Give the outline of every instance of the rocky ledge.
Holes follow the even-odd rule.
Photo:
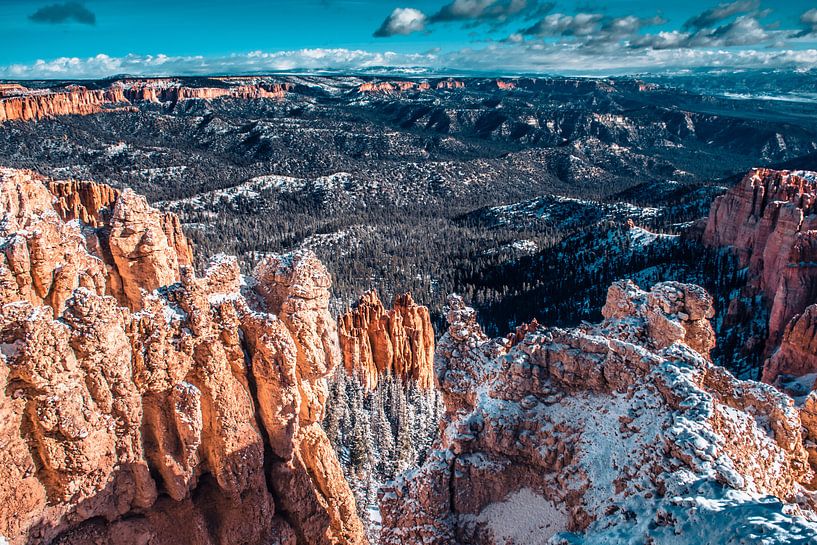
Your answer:
[[[504,339],[488,340],[477,323],[475,312],[455,295],[448,300],[448,330],[438,345],[435,373],[446,407],[440,445],[421,469],[405,474],[382,492],[383,543],[514,545],[530,544],[629,543],[693,544],[706,543],[811,543],[817,533],[813,466],[817,393],[812,393],[799,410],[790,398],[768,385],[738,380],[708,359],[715,339],[708,320],[713,314],[711,297],[700,287],[672,282],[658,284],[646,293],[627,280],[610,287],[601,323],[571,329],[527,327]]]

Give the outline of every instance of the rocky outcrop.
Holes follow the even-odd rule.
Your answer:
[[[0,123],[13,120],[29,121],[64,115],[87,115],[97,113],[105,109],[128,104],[120,87],[113,86],[104,90],[92,90],[79,86],[72,86],[63,91],[33,91],[27,94],[16,94],[5,97],[0,97]]]
[[[509,81],[498,80],[500,79],[496,80],[496,85],[498,89],[505,90],[512,90],[516,88],[517,87],[516,83]]]
[[[91,182],[59,181],[41,182],[31,172],[0,169],[1,197],[7,213],[6,228],[11,235],[4,245],[0,259],[0,288],[7,301],[19,296],[35,305],[49,305],[58,316],[64,309],[64,304],[76,288],[85,287],[101,295],[111,295],[122,305],[134,310],[141,310],[146,294],[160,287],[177,283],[181,277],[181,268],[193,264],[192,246],[184,235],[177,216],[152,209],[144,198],[129,190],[121,192],[107,186]],[[45,184],[51,190],[33,192],[27,189]],[[81,229],[82,224],[94,228],[89,231]],[[80,225],[71,224],[71,220],[80,220]]]
[[[49,190],[58,198],[54,205],[60,216],[67,221],[78,219],[83,223],[95,227],[101,227],[108,222],[115,203],[121,193],[117,190],[106,185],[87,181],[70,181],[52,181],[48,183]]]
[[[357,374],[367,389],[375,389],[381,376],[388,375],[399,377],[404,381],[413,381],[421,388],[433,388],[434,333],[427,307],[416,305],[409,293],[394,297],[391,310],[386,310],[375,291],[370,291],[363,295],[354,307],[338,318],[339,338],[345,371],[350,375]]]
[[[169,102],[174,103],[186,100],[195,99],[210,100],[225,97],[248,99],[270,98],[279,99],[284,98],[286,94],[291,88],[291,84],[248,84],[231,87],[191,87],[179,85],[160,85],[137,82],[127,86],[124,91],[126,97],[133,102],[145,101],[150,102]]]
[[[149,207],[144,199],[127,190],[119,193],[80,182],[47,182],[30,173],[6,170],[0,173],[0,209],[3,213],[0,265],[0,409],[0,533],[13,545],[36,543],[89,544],[357,544],[366,541],[354,502],[337,460],[320,425],[327,392],[326,377],[340,361],[336,325],[328,311],[330,278],[325,268],[308,252],[264,259],[250,277],[242,278],[235,258],[216,258],[202,277],[197,277],[179,250],[187,242],[166,232],[179,224]],[[93,212],[91,203],[108,203]]]
[[[79,86],[70,86],[62,90],[35,90],[16,85],[0,85],[0,123],[7,121],[34,121],[56,116],[71,115],[87,115],[120,109],[136,110],[133,105],[141,102],[174,103],[191,99],[210,100],[225,97],[244,99],[282,99],[293,86],[289,83],[252,82],[220,87],[196,87],[186,86],[174,80],[151,79],[115,82],[105,89],[92,90]]]
[[[440,81],[436,83],[436,89],[454,89],[465,88],[465,83],[460,80],[448,79]]]
[[[381,82],[369,82],[359,85],[357,91],[360,93],[369,93],[392,94],[404,92],[416,88],[418,84],[416,82],[408,81],[385,81]]]
[[[451,90],[465,87],[465,83],[460,80],[455,80],[450,78],[432,83],[425,81],[373,81],[360,84],[357,89],[357,93],[385,94],[390,95],[403,93],[409,91],[428,91],[433,89],[438,90]]]
[[[435,373],[446,407],[439,446],[420,470],[400,477],[382,492],[383,543],[514,545],[534,543],[721,543],[762,538],[771,544],[812,539],[817,529],[813,495],[808,491],[814,475],[807,448],[813,415],[796,410],[791,399],[765,384],[740,381],[708,360],[715,339],[707,318],[712,316],[712,299],[699,287],[672,282],[660,283],[647,293],[625,280],[610,287],[601,323],[570,329],[534,327],[520,329],[512,338],[488,339],[477,324],[475,312],[456,297],[448,298],[449,329],[438,345]]]
[[[766,354],[770,354],[780,345],[789,321],[817,300],[817,216],[814,211],[817,198],[817,174],[811,173],[754,169],[740,183],[713,203],[703,236],[704,243],[713,246],[729,246],[738,257],[740,266],[748,268],[748,291],[744,300],[756,294],[761,294],[770,310]],[[729,321],[752,320],[752,315],[734,315],[751,313],[751,307],[735,304],[730,307]],[[766,379],[774,380],[775,374],[769,369],[763,373]]]
[[[817,379],[817,346],[817,305],[810,305],[803,313],[793,317],[786,327],[779,347],[764,365],[762,380],[773,384],[779,377],[787,376],[792,377],[805,377],[812,375],[810,381],[802,386],[812,390]]]

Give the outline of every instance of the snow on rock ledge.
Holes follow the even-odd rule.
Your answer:
[[[739,381],[708,360],[715,339],[708,320],[713,314],[710,296],[699,287],[667,281],[646,292],[625,280],[610,287],[601,323],[570,329],[527,327],[504,339],[489,340],[477,325],[475,313],[456,296],[449,298],[449,330],[439,343],[435,372],[446,406],[441,444],[423,467],[400,477],[381,496],[384,544],[423,543],[439,545],[460,543],[518,545],[530,543],[810,543],[817,534],[814,496],[806,487],[812,478],[800,415],[790,399],[768,385]],[[516,534],[497,521],[497,513],[505,513],[522,496],[537,498],[525,504],[546,514],[547,523],[535,537],[521,524]]]

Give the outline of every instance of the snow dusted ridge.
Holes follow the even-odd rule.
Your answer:
[[[608,204],[555,195],[546,195],[533,199],[508,205],[492,207],[485,212],[491,223],[496,226],[537,221],[544,221],[566,231],[590,224],[602,221],[617,221],[622,222],[632,218],[644,222],[655,218],[660,212],[659,208],[641,207],[625,202],[612,203]]]
[[[550,545],[648,543],[663,544],[814,543],[817,538],[817,512],[809,454],[817,429],[817,393],[808,396],[802,414],[789,397],[764,384],[740,381],[708,360],[714,343],[712,298],[700,287],[672,282],[660,283],[646,293],[627,280],[610,287],[601,323],[568,330],[525,325],[506,338],[490,340],[481,331],[474,312],[455,296],[449,298],[448,331],[438,345],[435,373],[446,407],[441,445],[422,468],[404,475],[382,491],[383,543]]]

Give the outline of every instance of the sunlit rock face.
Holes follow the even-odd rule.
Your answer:
[[[817,198],[817,173],[797,172],[754,169],[741,182],[713,203],[702,240],[709,246],[727,246],[738,256],[741,267],[748,267],[749,290],[763,295],[770,312],[766,345],[767,356],[782,342],[789,321],[817,300],[817,239],[815,205]],[[751,309],[745,305],[734,304],[730,310],[730,321],[752,320]],[[779,373],[786,373],[786,368],[779,365],[764,370],[764,380],[774,380]]]
[[[347,374],[359,376],[363,385],[370,390],[376,388],[380,378],[384,375],[399,377],[402,381],[414,381],[419,387],[427,389],[433,387],[433,359],[435,347],[434,334],[428,309],[415,303],[409,293],[394,297],[392,309],[386,310],[375,292],[366,292],[354,307],[338,319],[340,345]]]
[[[251,277],[243,277],[234,258],[217,257],[201,278],[191,269],[192,251],[175,218],[150,208],[142,197],[89,183],[49,182],[27,171],[1,170],[0,175],[0,350],[0,414],[0,533],[13,545],[33,543],[196,544],[357,544],[365,541],[352,496],[320,422],[326,397],[326,377],[340,362],[336,325],[328,310],[330,279],[324,266],[309,252],[262,260]]]
[[[36,121],[47,118],[69,115],[89,115],[112,110],[134,110],[136,105],[142,102],[175,103],[191,99],[211,100],[224,97],[242,99],[282,99],[293,86],[289,83],[261,83],[251,80],[245,81],[241,78],[232,78],[222,87],[189,87],[171,79],[126,80],[115,83],[104,89],[89,89],[76,85],[54,89],[31,89],[18,85],[0,85],[0,123],[7,121]]]
[[[65,90],[56,92],[46,91],[35,91],[19,87],[14,94],[0,94],[0,123],[7,121],[34,121],[50,117],[66,115],[87,115],[96,113],[115,105],[125,105],[127,101],[121,88],[112,87],[102,90],[92,90],[79,86],[72,86]]]
[[[568,329],[528,326],[510,337],[492,340],[484,336],[473,311],[458,297],[448,298],[448,330],[438,345],[434,372],[446,405],[440,446],[421,469],[405,474],[382,492],[383,543],[463,543],[517,545],[536,543],[726,543],[763,537],[769,543],[805,542],[817,533],[814,496],[809,490],[814,473],[807,448],[814,425],[813,402],[800,411],[788,397],[766,384],[740,381],[710,361],[709,352],[714,345],[712,298],[698,286],[673,282],[659,283],[647,293],[627,280],[610,287],[601,322]]]

